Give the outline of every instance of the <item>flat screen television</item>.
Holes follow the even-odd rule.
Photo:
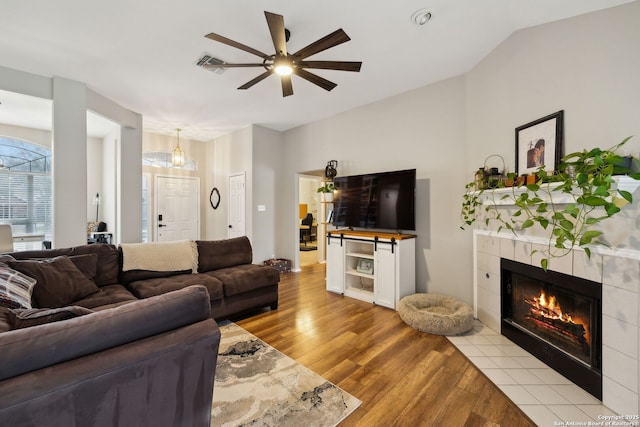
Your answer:
[[[392,230],[415,230],[415,203],[416,169],[339,177],[334,178],[335,191],[334,198],[333,225],[339,227],[387,229]]]

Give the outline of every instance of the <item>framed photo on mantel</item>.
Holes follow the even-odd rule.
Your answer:
[[[550,174],[554,172],[559,164],[563,155],[563,110],[518,127],[515,130],[515,142],[516,166],[515,171],[517,175],[533,174],[541,167]]]

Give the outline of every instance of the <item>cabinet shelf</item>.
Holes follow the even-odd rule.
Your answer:
[[[366,273],[359,272],[356,270],[351,269],[346,271],[345,272],[345,273],[350,275],[367,278],[373,279],[375,275]]]
[[[372,298],[373,296],[373,287],[369,288],[361,287],[362,288],[350,286],[347,290],[347,292],[352,294],[351,296],[357,295],[361,295],[367,298]]]
[[[348,256],[362,258],[370,259],[374,259],[374,255],[372,253],[354,252],[350,252],[345,255]]]

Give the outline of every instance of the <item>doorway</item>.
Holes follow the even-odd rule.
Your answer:
[[[241,174],[229,175],[229,195],[228,220],[229,218],[227,237],[230,238],[238,237],[246,235],[245,194],[245,173],[239,173]]]
[[[193,177],[156,176],[155,195],[156,204],[155,227],[155,241],[196,240],[200,239],[199,178]]]
[[[298,254],[300,267],[321,262],[324,262],[324,226],[323,222],[324,214],[324,207],[321,202],[320,193],[317,193],[317,189],[322,185],[322,180],[324,176],[324,170],[319,170],[315,171],[310,171],[298,174],[298,215],[299,241],[299,249]]]

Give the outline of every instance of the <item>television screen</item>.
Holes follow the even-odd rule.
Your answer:
[[[415,230],[415,201],[416,169],[360,175],[334,178],[335,189],[333,225],[340,227],[388,229],[393,230]]]

